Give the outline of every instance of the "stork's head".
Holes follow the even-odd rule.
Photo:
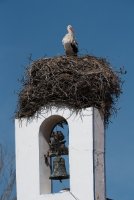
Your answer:
[[[67,31],[70,33],[74,33],[74,30],[72,26],[70,25],[67,26]]]

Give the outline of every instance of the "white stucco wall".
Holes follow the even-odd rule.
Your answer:
[[[70,200],[75,199],[74,196],[80,200],[94,200],[95,183],[94,168],[93,170],[94,160],[94,155],[93,157],[94,147],[93,139],[94,137],[94,130],[98,132],[103,132],[104,129],[101,121],[97,123],[100,124],[100,128],[94,128],[94,124],[96,117],[100,113],[96,110],[96,115],[93,115],[95,109],[91,108],[87,109],[82,111],[80,115],[75,116],[70,115],[70,111],[67,109],[57,111],[57,109],[53,109],[50,113],[49,111],[46,115],[40,117],[38,120],[34,120],[28,123],[24,119],[21,125],[17,119],[15,122],[15,127],[16,149],[16,168],[17,190],[17,200],[65,200]],[[40,135],[41,128],[40,128],[43,122],[53,115],[57,115],[61,116],[67,120],[69,127],[69,155],[70,177],[70,192],[62,192],[54,194],[50,194],[51,187],[50,180],[47,181],[43,179],[46,175],[50,173],[49,169],[46,169],[43,158],[45,152],[47,148],[47,144],[41,133]],[[100,117],[96,120],[102,120]],[[49,129],[49,125],[45,130]]]

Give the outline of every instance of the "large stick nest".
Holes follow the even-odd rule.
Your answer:
[[[39,116],[45,108],[47,110],[53,107],[62,108],[68,108],[72,111],[77,113],[79,111],[83,108],[91,107],[95,107],[99,109],[104,115],[105,123],[108,123],[110,116],[117,110],[115,105],[119,96],[121,92],[121,80],[118,73],[113,70],[110,65],[105,59],[99,58],[92,56],[86,55],[88,56],[76,57],[67,57],[63,56],[51,58],[43,58],[32,62],[26,69],[25,75],[22,81],[22,89],[19,94],[18,105],[17,107],[16,118],[26,118],[28,119]]]

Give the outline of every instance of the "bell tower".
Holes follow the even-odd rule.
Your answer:
[[[39,60],[32,63],[27,70],[27,77],[24,81],[24,87],[19,95],[18,106],[16,114],[15,127],[16,153],[16,170],[17,192],[17,200],[75,200],[106,200],[105,160],[105,135],[104,126],[108,123],[114,95],[118,96],[120,91],[118,76],[110,69],[107,62],[95,57],[85,56],[80,58],[68,57],[70,58],[60,57]],[[57,181],[57,185],[67,179],[69,183],[67,188],[63,186],[58,192],[52,191],[53,181]],[[63,131],[57,131],[53,128],[58,124],[64,129],[64,122],[68,127],[68,135],[69,141],[67,142]],[[105,81],[110,80],[111,86]],[[115,86],[119,89],[116,91]]]
[[[103,119],[97,109],[91,107],[81,112],[83,116],[81,119],[80,115],[76,116],[70,116],[69,109],[58,111],[58,113],[55,109],[43,117],[28,124],[23,119],[22,126],[17,119],[16,122],[16,160],[17,182],[17,192],[18,200],[42,199],[47,200],[51,199],[58,200],[62,200],[66,199],[70,200],[75,198],[84,200],[89,199],[94,200],[95,194],[101,199],[105,199],[105,185],[104,162],[104,132]],[[46,154],[49,148],[47,140],[47,135],[52,128],[54,123],[58,120],[64,119],[63,118],[67,120],[69,128],[69,158],[70,190],[64,190],[64,186],[62,192],[51,194],[51,180],[48,178],[51,176],[50,167],[46,165],[44,157]]]

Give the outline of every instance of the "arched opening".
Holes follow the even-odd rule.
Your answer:
[[[52,115],[44,120],[40,127],[39,136],[39,168],[40,194],[56,193],[66,188],[67,190],[70,186],[69,185],[69,160],[68,156],[69,136],[69,128],[66,119],[59,115]],[[59,171],[61,171],[61,165],[63,169],[65,166],[66,175],[61,176],[54,172],[59,168]],[[66,164],[63,168],[63,166],[64,162]],[[62,164],[58,162],[62,161],[63,161]],[[56,168],[57,164],[58,163],[58,168],[57,166]]]

